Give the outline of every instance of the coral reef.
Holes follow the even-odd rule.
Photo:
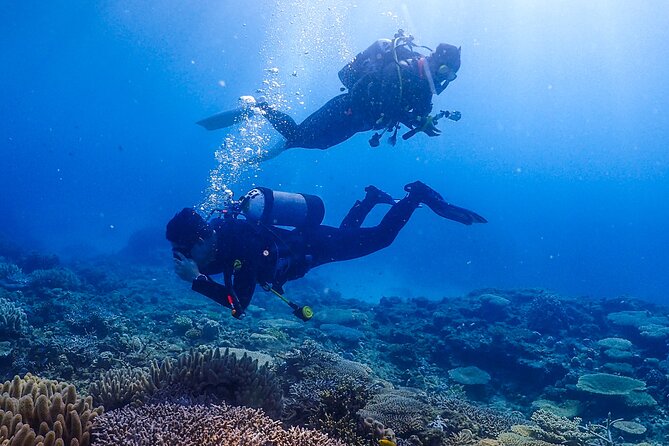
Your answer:
[[[0,281],[5,281],[3,280],[11,279],[22,274],[21,268],[16,265],[12,263],[8,263],[0,261]]]
[[[601,424],[591,423],[581,424],[581,419],[577,417],[570,419],[558,416],[548,410],[540,409],[532,414],[532,424],[513,425],[512,432],[503,432],[497,437],[503,446],[514,446],[518,445],[539,446],[558,445],[581,446],[612,446],[620,444],[622,440],[619,435],[614,434],[613,430],[618,426],[617,430],[638,438],[646,432],[646,428],[638,423],[628,422],[621,420],[611,420],[610,416]]]
[[[0,292],[0,341],[8,340],[25,335],[29,329],[29,325],[25,311],[20,307],[17,304],[15,300],[9,300],[3,297],[2,296],[2,292]]]
[[[196,398],[203,395],[212,395],[230,404],[262,408],[269,414],[277,415],[281,413],[282,405],[282,394],[280,384],[267,362],[258,367],[258,360],[245,353],[238,356],[227,349],[214,348],[210,349],[206,348],[200,351],[194,349],[175,358],[167,358],[161,362],[154,360],[149,369],[121,369],[108,371],[98,380],[92,383],[89,390],[95,401],[108,409],[118,408],[130,403],[137,405],[159,391],[162,398],[177,398],[184,396]]]
[[[129,264],[111,256],[65,264],[37,255],[26,265],[32,273],[17,282],[0,285],[0,349],[0,381],[30,372],[89,391],[96,405],[122,409],[167,402],[185,404],[238,404],[259,407],[288,425],[312,428],[352,445],[376,444],[379,440],[393,440],[399,445],[475,445],[526,444],[552,443],[549,426],[528,419],[534,409],[543,408],[568,419],[583,418],[582,432],[605,432],[607,423],[601,421],[609,411],[646,427],[646,434],[637,434],[642,429],[621,422],[610,431],[630,442],[658,443],[669,434],[669,309],[627,296],[612,299],[568,298],[538,289],[514,290],[486,289],[442,299],[387,297],[373,303],[348,298],[309,278],[288,285],[290,299],[313,306],[317,316],[307,324],[292,318],[284,302],[259,292],[244,320],[231,319],[228,310],[190,291],[172,272],[159,265]],[[448,372],[468,367],[484,370],[493,378],[484,385],[455,384]],[[612,382],[635,380],[630,392],[610,391],[585,376],[604,376]],[[23,254],[0,260],[8,274],[17,276]],[[392,406],[409,408],[401,414],[392,412]]]
[[[470,366],[466,367],[460,367],[452,369],[448,371],[449,377],[456,382],[468,386],[475,386],[488,384],[491,378],[488,373],[475,366]]]
[[[602,395],[608,395],[625,396],[636,390],[641,390],[645,388],[646,384],[645,382],[632,378],[604,373],[599,373],[595,374],[588,374],[580,376],[577,384],[577,388],[588,393]]]
[[[158,444],[177,444],[181,446],[271,445],[280,446],[345,446],[341,441],[329,438],[326,433],[295,427],[285,430],[281,427],[281,423],[268,417],[260,410],[243,407],[234,407],[227,405],[197,405],[185,406],[165,403],[138,407],[127,407],[108,412],[96,419],[93,434],[95,439],[94,444],[100,446],[116,446],[122,444],[126,446],[152,446]]]
[[[327,433],[336,438],[342,439],[346,444],[353,445],[367,444],[358,429],[358,410],[363,408],[372,396],[377,384],[369,366],[345,359],[337,355],[323,350],[322,346],[312,341],[305,341],[302,346],[284,355],[285,362],[280,369],[281,374],[295,381],[288,388],[282,419],[292,425],[304,425]]]
[[[89,393],[93,398],[96,403],[102,405],[108,411],[130,404],[137,406],[143,403],[147,397],[155,392],[157,388],[151,379],[151,375],[148,369],[130,368],[126,369],[112,369],[107,371],[97,380],[91,383],[89,389]]]
[[[46,254],[35,251],[28,252],[30,253],[22,255],[18,261],[18,263],[22,270],[27,274],[37,270],[48,270],[56,268],[60,265],[60,260],[58,256],[54,254]]]
[[[81,288],[82,284],[78,276],[70,269],[62,267],[47,269],[38,269],[31,272],[28,277],[29,281],[29,286],[34,289],[48,289],[59,288],[65,290],[76,290]]]
[[[430,420],[435,417],[434,408],[429,404],[426,394],[410,389],[385,389],[374,395],[364,408],[358,411],[358,415],[363,418],[369,418],[379,421],[385,426],[391,428],[398,436],[409,436],[417,433],[424,429]]]
[[[554,444],[583,444],[596,438],[593,434],[581,431],[580,418],[569,419],[555,415],[547,410],[541,409],[532,414],[531,419],[537,426],[525,426],[530,437]]]
[[[29,374],[22,378],[16,376],[13,380],[5,382],[0,389],[0,443],[4,445],[41,445],[86,446],[90,444],[90,433],[94,418],[103,413],[103,408],[93,408],[92,397],[80,398],[74,386],[49,380],[44,380]]]
[[[439,409],[440,413],[437,419],[442,423],[431,422],[433,426],[438,425],[439,429],[449,433],[455,433],[467,430],[471,432],[476,436],[482,438],[495,438],[500,434],[510,430],[513,425],[525,423],[526,421],[523,416],[517,413],[501,411],[470,403],[460,398],[446,397],[439,395],[430,395],[431,405]]]

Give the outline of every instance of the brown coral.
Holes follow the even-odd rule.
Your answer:
[[[155,392],[156,388],[147,369],[131,368],[125,369],[113,369],[106,372],[96,381],[89,386],[89,393],[93,398],[96,404],[104,406],[106,410],[112,410],[127,404],[132,404],[137,405],[144,401],[147,396]]]
[[[138,407],[127,407],[108,412],[96,419],[93,435],[97,446],[116,446],[121,444],[128,446],[178,445],[183,446],[269,445],[282,446],[345,446],[341,442],[330,438],[321,432],[294,427],[284,431],[279,422],[267,417],[261,410],[244,407],[236,407],[225,405],[201,405],[185,406],[174,404],[157,404]]]
[[[94,418],[102,413],[102,408],[93,409],[92,397],[80,398],[77,394],[74,386],[49,380],[44,380],[27,373],[23,379],[17,376],[11,381],[6,381],[0,388],[0,444],[26,446],[40,445],[47,446],[86,446],[90,444],[90,431]]]
[[[532,425],[516,425],[511,428],[513,432],[503,433],[498,436],[503,446],[540,446],[563,445],[580,445],[585,444],[597,438],[592,434],[582,430],[580,424],[581,420],[577,417],[572,420],[556,415],[545,409],[540,409],[532,414],[531,419],[536,424]]]
[[[555,446],[555,443],[549,443],[542,440],[532,438],[517,434],[512,432],[510,433],[503,433],[499,435],[498,439],[501,443],[502,446]]]
[[[379,421],[384,425],[392,429],[396,434],[401,436],[408,435],[415,433],[423,429],[427,424],[427,420],[431,418],[432,409],[426,400],[426,397],[422,394],[409,389],[386,389],[383,391],[373,396],[371,400],[366,404],[364,408],[358,411],[358,415],[362,418],[369,418]]]
[[[152,379],[157,388],[177,384],[192,391],[195,395],[212,394],[231,404],[249,406],[255,408],[261,408],[271,415],[278,415],[281,411],[282,391],[276,376],[270,369],[268,363],[258,367],[258,360],[244,354],[240,357],[226,349],[216,348],[209,348],[202,351],[192,350],[188,353],[182,354],[175,360],[165,360],[159,368],[157,363],[153,364],[151,371]]]
[[[441,417],[448,422],[444,429],[450,432],[459,432],[465,429],[469,429],[476,435],[480,437],[494,438],[501,433],[509,430],[513,425],[526,422],[521,415],[514,413],[506,413],[481,406],[477,406],[458,398],[446,397],[442,395],[430,395],[430,403],[442,410]]]
[[[105,408],[117,408],[129,403],[139,403],[145,401],[159,389],[163,396],[168,396],[173,388],[190,396],[212,395],[230,404],[247,406],[264,409],[269,415],[278,415],[281,411],[282,392],[276,376],[270,369],[271,365],[267,361],[259,368],[257,359],[253,359],[245,352],[239,356],[227,349],[215,348],[209,348],[200,350],[192,350],[175,358],[168,358],[161,362],[154,361],[149,370],[137,369],[110,370],[90,386],[90,392],[97,404],[103,404]]]

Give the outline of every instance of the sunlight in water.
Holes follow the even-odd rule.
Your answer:
[[[268,104],[288,113],[304,108],[305,101],[304,89],[321,75],[321,71],[331,70],[326,61],[331,60],[333,53],[342,60],[350,59],[351,53],[343,25],[349,9],[333,0],[296,0],[291,2],[277,2],[266,30],[265,42],[261,48],[261,55],[264,60],[264,78],[261,86],[255,89],[254,96],[257,100],[266,100]],[[254,106],[252,114],[245,118],[226,135],[215,155],[217,166],[210,171],[209,184],[204,193],[204,199],[199,206],[202,211],[209,212],[222,207],[237,184],[256,176],[260,168],[258,160],[277,142],[278,136],[271,126],[262,116],[262,111]]]

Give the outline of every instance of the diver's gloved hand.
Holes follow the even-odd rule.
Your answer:
[[[453,121],[459,121],[461,118],[461,113],[458,111],[450,111],[445,114],[445,116],[449,119]]]
[[[421,120],[421,125],[418,131],[426,133],[429,137],[439,136],[442,132],[436,127],[437,121],[433,116],[429,115]]]
[[[174,259],[175,271],[178,276],[182,279],[186,281],[191,282],[197,278],[200,274],[197,264],[191,259],[189,259],[180,252],[174,251]]]

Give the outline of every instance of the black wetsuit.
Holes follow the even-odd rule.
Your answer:
[[[406,50],[399,65],[393,62],[386,65],[380,73],[371,73],[364,76],[346,93],[336,96],[298,125],[289,115],[263,104],[260,106],[269,122],[286,140],[286,149],[295,147],[325,149],[340,143],[359,132],[392,128],[395,124],[400,123],[412,128],[418,124],[417,118],[427,116],[432,109],[432,90],[428,81],[422,74],[424,70],[420,66],[428,63],[420,54]]]
[[[374,205],[366,200],[358,201],[343,220],[339,228],[322,225],[316,225],[289,230],[271,226],[266,226],[240,219],[217,219],[209,223],[216,232],[217,240],[215,260],[200,269],[205,276],[193,281],[192,289],[227,307],[238,306],[238,316],[248,307],[257,284],[268,284],[280,292],[284,282],[302,277],[311,268],[327,263],[361,257],[382,249],[390,245],[418,206],[418,201],[408,196],[392,206],[378,226],[361,228],[361,224]],[[213,281],[208,275],[224,274],[224,285]]]

